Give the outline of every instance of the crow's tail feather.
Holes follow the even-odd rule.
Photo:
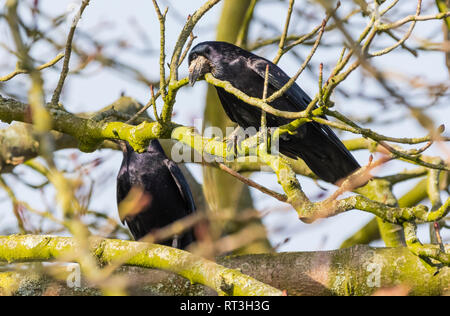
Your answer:
[[[316,175],[323,180],[331,183],[335,183],[339,180],[346,177],[358,169],[360,165],[333,132],[329,129],[324,129],[317,125],[307,124],[301,136],[297,135],[293,135],[286,141],[280,140],[280,152],[289,157],[294,159],[301,158]]]

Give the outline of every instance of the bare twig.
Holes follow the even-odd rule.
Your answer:
[[[283,55],[285,43],[288,32],[290,21],[292,14],[293,8],[295,1],[296,0],[290,0],[289,3],[289,8],[288,8],[286,20],[283,32],[281,36],[276,57],[274,58],[273,63],[277,64]]]
[[[24,74],[29,73],[29,70],[17,68],[11,73],[2,77],[0,77],[0,82],[3,82],[11,80],[11,79],[20,74]],[[64,57],[63,53],[57,55],[54,59],[48,62],[37,67],[36,66],[36,70],[40,71],[53,66],[54,65]]]
[[[78,12],[74,18],[71,28],[68,35],[65,49],[63,67],[60,76],[59,81],[55,90],[52,97],[51,102],[54,105],[58,105],[60,97],[67,75],[69,71],[69,64],[72,51],[72,43],[74,36],[79,20],[80,20],[85,9],[89,4],[90,0],[83,0],[81,4],[80,8]]]

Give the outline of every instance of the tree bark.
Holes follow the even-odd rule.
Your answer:
[[[383,288],[390,288],[402,284],[410,289],[410,295],[428,296],[450,294],[450,268],[444,267],[436,274],[425,267],[419,258],[410,253],[407,248],[371,248],[367,246],[356,246],[351,248],[331,251],[249,255],[218,258],[217,263],[229,268],[236,269],[278,289],[286,290],[288,295],[328,295],[357,296],[370,295]],[[214,291],[204,286],[195,284],[173,273],[126,266],[116,272],[125,276],[129,282],[128,294],[133,295],[217,295]],[[100,295],[101,291],[84,281],[81,288],[69,288],[65,281],[58,281],[50,277],[23,272],[0,272],[0,293],[20,295]]]

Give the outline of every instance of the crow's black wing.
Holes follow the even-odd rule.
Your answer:
[[[196,208],[194,200],[189,186],[183,174],[180,169],[175,162],[168,159],[164,159],[164,163],[167,167],[171,174],[185,202],[186,206],[187,214],[194,212]]]
[[[276,91],[282,88],[291,78],[280,68],[276,65],[269,61],[263,58],[258,57],[252,59],[250,66],[264,81],[265,79],[266,67],[268,63],[269,65],[268,83],[274,88],[275,92]],[[306,109],[309,104],[312,100],[295,82],[283,95],[290,100],[293,107],[290,111],[302,111]]]
[[[129,177],[129,173],[127,171],[127,163],[128,165],[127,157],[125,157],[120,168],[117,178],[116,194],[117,202],[118,205],[126,198],[129,193],[131,189],[131,185]],[[120,216],[120,219],[124,225],[125,219],[123,216]]]
[[[268,83],[277,90],[281,89],[290,79],[290,78],[280,67],[265,59],[257,57],[252,59],[251,67],[259,76],[265,79],[266,67],[269,63],[269,68]],[[289,99],[290,103],[293,107],[292,111],[304,111],[312,100],[295,82],[284,94],[282,95]],[[315,127],[320,132],[324,134],[344,153],[357,165],[358,164],[352,155],[348,151],[341,141],[331,129],[329,126],[320,124],[316,122],[308,123]],[[328,119],[323,115],[323,119]]]

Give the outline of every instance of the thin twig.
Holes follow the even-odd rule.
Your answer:
[[[398,47],[404,44],[411,35],[415,27],[417,20],[413,20],[413,21],[409,29],[405,35],[393,45],[382,50],[373,53],[368,56],[372,57],[384,55],[391,52],[392,51]],[[419,17],[421,10],[422,4],[422,0],[418,0],[418,2],[415,17]]]
[[[2,77],[0,77],[0,82],[4,82],[10,80],[16,76],[20,74],[24,74],[29,73],[29,70],[17,68],[11,73]],[[36,70],[40,71],[50,67],[54,65],[64,57],[64,53],[59,53],[55,58],[48,62],[37,67],[36,66]]]
[[[311,60],[318,48],[324,32],[325,27],[329,19],[329,16],[323,20],[322,25],[319,34],[316,40],[314,45],[311,50],[309,54],[300,68],[294,76],[281,88],[277,91],[273,93],[270,97],[268,97],[266,101],[269,103],[274,101],[276,99],[281,96],[294,84],[298,77],[299,77]]]
[[[179,63],[178,66],[182,66],[181,65],[186,57],[194,41],[197,37],[198,36],[195,36],[193,32],[191,32],[189,40],[184,51],[180,57]],[[191,16],[189,14],[188,18],[189,20]]]
[[[281,36],[278,48],[277,54],[273,61],[274,64],[277,64],[283,55],[285,43],[289,27],[290,21],[292,14],[293,8],[295,1],[296,0],[290,0],[285,24],[283,32]]]
[[[59,103],[61,93],[67,76],[69,71],[69,64],[72,51],[72,43],[77,26],[78,23],[81,18],[83,13],[85,9],[89,4],[91,0],[83,0],[81,4],[80,8],[74,19],[70,30],[68,36],[65,49],[63,66],[57,86],[54,92],[51,100],[51,104],[56,105]]]
[[[228,173],[242,182],[248,185],[249,186],[254,188],[268,195],[273,197],[278,200],[282,202],[287,202],[288,200],[285,194],[280,194],[261,185],[241,175],[237,172],[222,163],[217,163],[217,166],[222,170]]]
[[[155,8],[160,26],[160,57],[159,61],[160,71],[160,85],[159,90],[161,93],[162,99],[165,100],[166,98],[166,89],[165,66],[165,25],[166,17],[168,10],[168,6],[162,14],[156,0],[152,0]]]

